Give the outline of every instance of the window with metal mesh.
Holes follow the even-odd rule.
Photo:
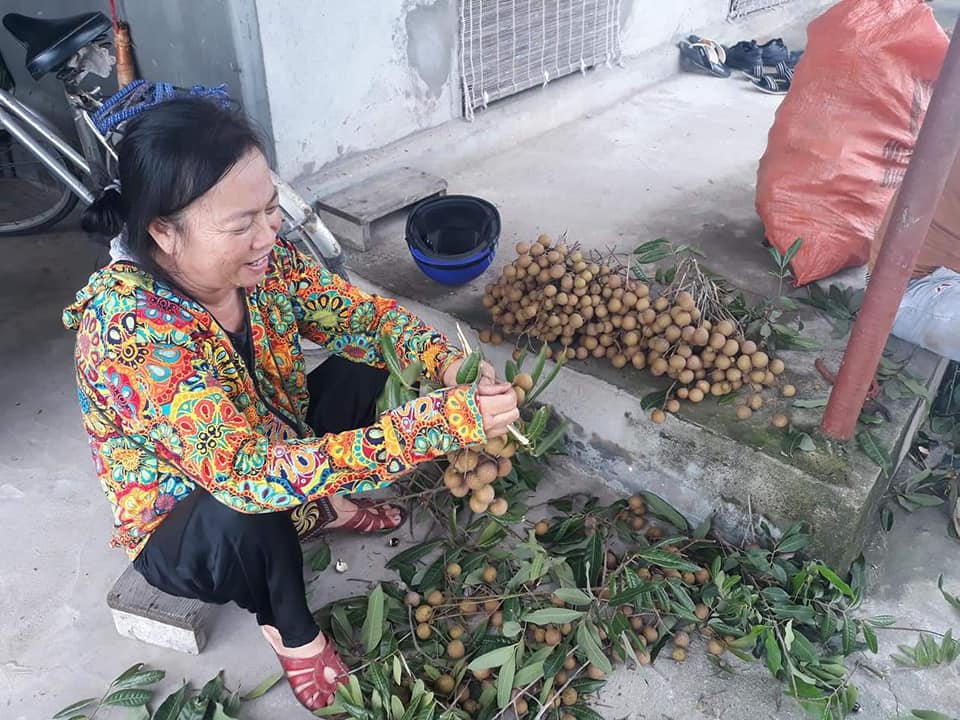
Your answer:
[[[465,116],[471,120],[475,109],[485,107],[491,102],[578,71],[585,72],[590,67],[618,62],[621,55],[620,30],[620,0],[460,0],[460,63]]]
[[[741,17],[757,12],[786,4],[794,0],[731,0],[730,8],[728,16],[730,20]]]

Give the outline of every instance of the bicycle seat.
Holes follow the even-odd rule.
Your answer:
[[[27,69],[34,79],[38,80],[46,74],[58,69],[78,51],[112,28],[112,21],[100,12],[92,12],[61,19],[40,19],[14,13],[6,14],[3,19],[3,24],[9,31],[27,50],[25,61]]]

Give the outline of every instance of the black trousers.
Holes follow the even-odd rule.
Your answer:
[[[244,514],[230,508],[198,487],[174,508],[152,535],[134,562],[134,567],[153,586],[169,594],[216,604],[233,602],[255,614],[258,624],[277,626],[286,647],[302,646],[315,639],[319,630],[306,601],[302,553],[295,528],[288,512]],[[376,401],[386,382],[387,372],[332,356],[307,376],[310,399],[308,421],[318,435],[363,427],[374,421]]]

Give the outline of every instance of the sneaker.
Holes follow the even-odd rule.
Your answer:
[[[762,53],[762,60],[764,65],[769,66],[774,66],[781,62],[788,62],[790,58],[790,54],[786,46],[781,38],[775,38],[763,45],[759,46]]]
[[[726,55],[726,64],[733,69],[740,70],[752,70],[757,65],[761,64],[763,59],[762,50],[755,40],[749,41],[740,41],[733,45],[725,47]]]

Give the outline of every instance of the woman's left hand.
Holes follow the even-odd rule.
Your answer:
[[[457,385],[456,378],[458,371],[466,358],[454,361],[445,371],[442,379],[444,387],[452,387]],[[495,370],[491,364],[482,360],[479,370],[479,384],[496,384],[496,379]]]

